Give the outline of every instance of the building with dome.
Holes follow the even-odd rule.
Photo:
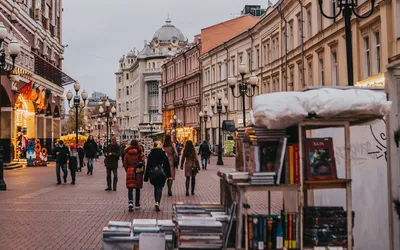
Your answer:
[[[155,32],[150,42],[145,39],[144,46],[141,50],[133,49],[119,59],[119,68],[116,74],[117,117],[119,120],[119,133],[121,141],[130,140],[134,138],[138,139],[151,134],[162,134],[162,91],[160,90],[162,78],[162,71],[161,67],[166,58],[174,55],[181,50],[188,44],[187,40],[181,31],[172,24],[171,20],[167,18],[166,23]]]

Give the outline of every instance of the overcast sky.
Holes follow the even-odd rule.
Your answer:
[[[193,41],[193,36],[200,33],[201,29],[238,16],[246,4],[258,4],[266,8],[268,0],[204,0],[200,1],[188,0],[65,0],[63,4],[63,45],[69,45],[65,49],[65,56],[63,71],[73,78],[81,83],[82,89],[86,89],[89,95],[96,90],[105,93],[115,99],[115,73],[118,68],[118,62],[122,55],[128,53],[132,48],[143,49],[144,40],[150,41],[153,35],[165,22],[168,13],[173,24],[182,31],[189,41]],[[66,86],[67,91],[73,86]],[[271,1],[275,4],[276,0]]]

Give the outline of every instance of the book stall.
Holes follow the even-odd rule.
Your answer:
[[[236,157],[235,168],[220,169],[220,204],[206,203],[198,204],[174,203],[171,221],[161,223],[155,220],[137,220],[123,226],[120,233],[111,222],[103,231],[103,249],[115,249],[106,246],[118,236],[141,246],[154,242],[160,242],[157,248],[137,248],[144,249],[233,249],[258,250],[352,250],[354,246],[353,231],[355,214],[352,208],[352,190],[350,140],[350,127],[371,122],[388,114],[391,104],[383,93],[369,89],[349,88],[322,88],[301,92],[285,92],[266,94],[255,97],[251,125],[237,130],[235,141],[236,145]],[[344,154],[344,174],[337,170],[333,138],[313,138],[311,131],[322,128],[342,128],[345,141]],[[346,206],[315,206],[313,198],[314,190],[323,190],[341,189],[345,191]],[[245,195],[255,191],[263,192],[268,199],[267,209],[262,213],[254,213]],[[271,210],[271,192],[282,192],[282,208],[280,212]]]

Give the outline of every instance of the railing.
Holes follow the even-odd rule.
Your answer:
[[[157,73],[162,71],[161,68],[149,68],[145,70],[145,73],[148,73],[157,72]]]
[[[34,73],[38,75],[59,86],[63,86],[74,83],[76,81],[70,77],[53,65],[48,62],[40,56],[36,54],[34,54],[35,62]]]

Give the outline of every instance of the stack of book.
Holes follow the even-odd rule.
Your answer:
[[[281,249],[285,247],[285,249],[298,249],[299,235],[299,230],[298,213],[285,213],[283,212],[279,215],[274,214],[268,215],[245,215],[245,231],[247,231],[247,235],[245,238],[249,249]]]
[[[103,238],[112,237],[128,237],[131,235],[132,229],[132,225],[130,222],[114,221],[109,221],[108,225],[107,226],[103,228]]]
[[[173,233],[175,226],[174,222],[171,220],[158,220],[157,223],[158,228],[159,226],[160,232],[166,233],[164,234],[166,235],[173,235]]]
[[[347,227],[347,212],[341,207],[304,207],[304,246],[311,247],[320,246],[324,246],[347,247],[348,242]],[[352,224],[354,227],[354,210],[352,213]]]
[[[157,220],[155,219],[134,219],[132,224],[133,226],[133,234],[136,236],[140,235],[142,233],[157,233],[161,230],[160,229],[157,225]]]
[[[248,183],[255,185],[274,185],[275,183],[275,179],[276,173],[274,172],[256,172],[258,173],[253,173],[253,174],[250,178],[250,182]]]
[[[239,183],[243,182],[247,183],[249,179],[249,173],[247,172],[232,172],[228,174],[228,180],[233,183]]]
[[[173,205],[173,219],[176,224],[177,238],[177,244],[180,249],[221,249],[223,242],[222,238],[223,234],[223,225],[221,221],[227,221],[228,218],[224,211],[224,206],[220,204],[211,204],[207,203],[201,204],[186,204],[182,203]]]

